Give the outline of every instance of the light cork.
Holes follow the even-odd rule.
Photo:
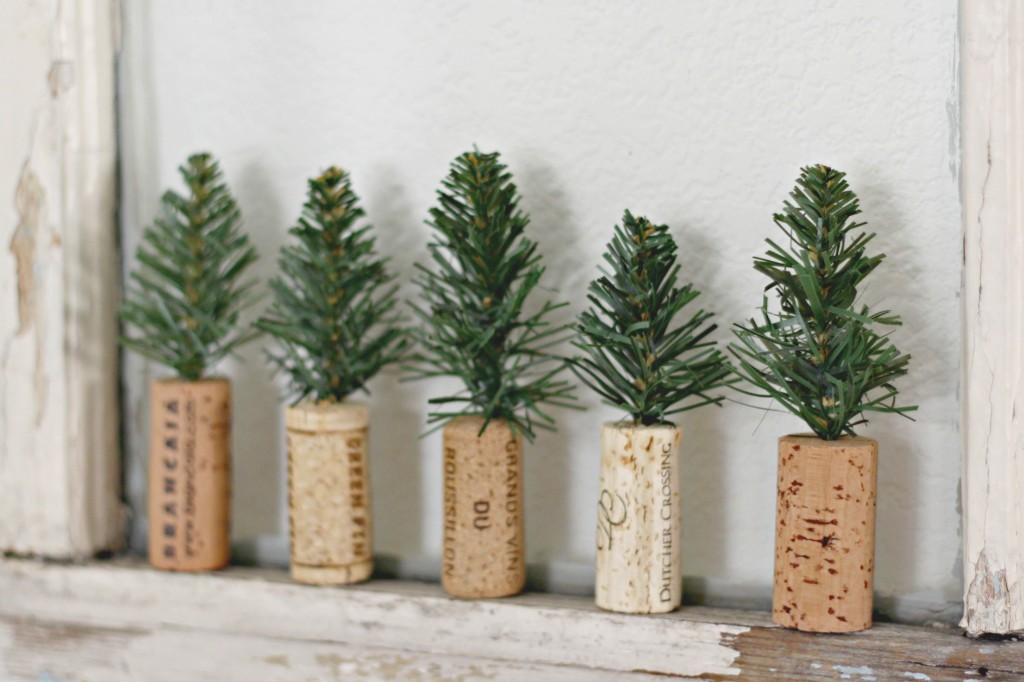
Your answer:
[[[227,380],[214,378],[200,381],[164,380],[153,382],[151,389],[151,439],[149,481],[149,561],[157,569],[181,571],[201,571],[218,569],[227,565],[230,558],[231,473],[230,468],[231,385]]]
[[[872,624],[872,610],[877,467],[877,442],[871,439],[859,437],[844,437],[835,441],[825,441],[811,435],[792,435],[779,439],[779,458],[773,608],[772,621],[777,624],[810,632],[848,632],[866,629]]]
[[[682,595],[682,575],[680,539],[681,521],[679,469],[679,453],[683,430],[671,424],[645,426],[610,422],[603,425],[601,433],[602,452],[597,536],[595,602],[600,608],[623,613],[666,613],[679,607]]]
[[[514,434],[505,420],[493,419],[481,436],[483,417],[468,416],[454,419],[444,427],[444,524],[442,570],[442,585],[449,595],[462,598],[487,598],[508,596],[520,593],[525,582],[525,564],[522,479],[522,437]]]
[[[370,507],[369,450],[369,412],[367,406],[359,403],[325,404],[302,403],[285,409],[288,455],[290,536],[291,540],[291,574],[294,581],[310,584],[350,584],[368,579],[372,572],[372,531]]]

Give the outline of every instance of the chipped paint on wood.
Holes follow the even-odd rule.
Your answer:
[[[148,570],[135,561],[75,566],[0,559],[0,677],[13,674],[33,678],[41,670],[75,679],[242,682],[308,680],[637,680],[672,679],[899,680],[1019,679],[1024,672],[1024,652],[1018,642],[991,641],[982,647],[956,630],[877,624],[867,631],[839,636],[814,635],[772,626],[768,614],[685,606],[678,612],[653,616],[627,616],[598,610],[589,598],[533,594],[498,600],[469,601],[446,598],[439,586],[386,580],[345,588],[310,587],[289,582],[285,570],[231,568],[214,574],[189,575]]]
[[[18,56],[18,70],[0,99],[0,145],[14,152],[0,159],[0,240],[6,248],[0,267],[0,409],[0,551],[79,559],[121,543],[117,401],[117,277],[114,106],[114,7],[109,0],[86,0],[78,2],[0,4],[3,57]]]
[[[19,216],[18,222],[10,242],[10,251],[14,258],[17,284],[17,310],[18,324],[16,334],[23,335],[31,328],[35,317],[37,280],[36,271],[39,266],[36,259],[37,239],[45,231],[45,195],[42,185],[30,166],[25,163],[15,194],[15,201]]]
[[[105,565],[59,566],[20,561],[0,561],[0,620],[30,616],[42,621],[129,628],[165,627],[180,632],[201,631],[213,642],[228,634],[230,642],[218,651],[229,651],[232,638],[258,639],[268,644],[247,659],[278,671],[311,665],[307,648],[303,666],[282,640],[349,647],[337,653],[337,671],[354,674],[356,679],[408,679],[405,665],[390,653],[379,659],[365,658],[374,651],[399,652],[421,662],[427,654],[467,661],[526,663],[542,672],[561,668],[622,674],[737,677],[737,638],[750,630],[750,626],[687,619],[626,616],[597,610],[590,599],[537,595],[497,600],[466,601],[447,598],[439,586],[396,582],[376,583],[344,589],[328,589],[292,584],[284,571],[232,569],[219,573],[191,575]],[[424,679],[442,679],[425,673]],[[501,668],[488,664],[488,672]]]
[[[963,324],[963,447],[964,625],[971,634],[1024,632],[1024,536],[1019,531],[1024,522],[1024,373],[1020,372],[1024,356],[1024,242],[1020,237],[1024,208],[1019,196],[1024,182],[1024,60],[1018,58],[1024,48],[1024,4],[1002,0],[961,1],[962,109],[962,181],[964,237]]]

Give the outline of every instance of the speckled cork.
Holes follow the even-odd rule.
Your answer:
[[[372,572],[372,530],[370,506],[369,449],[369,412],[366,405],[358,403],[326,404],[301,403],[285,410],[288,454],[291,557],[291,574],[294,581],[311,584],[350,584],[368,579]]]
[[[231,473],[230,468],[231,384],[225,379],[214,378],[200,381],[164,380],[154,382],[151,387],[151,439],[149,481],[149,561],[157,569],[181,571],[201,571],[218,569],[227,565],[230,558]]]
[[[610,422],[603,425],[601,435],[602,452],[597,534],[595,601],[600,608],[623,613],[665,613],[680,607],[682,593],[682,576],[680,538],[681,521],[679,473],[679,457],[682,429],[670,424],[646,426]]]
[[[462,598],[489,598],[513,595],[522,591],[525,580],[522,467],[522,437],[512,433],[506,420],[491,420],[483,434],[479,434],[484,421],[483,417],[468,416],[454,419],[445,426],[443,435],[444,459],[444,523],[442,569],[442,585],[449,595]]]
[[[772,621],[777,624],[810,632],[850,632],[869,628],[872,622],[874,550],[877,471],[877,442],[861,437],[844,437],[835,441],[825,441],[811,435],[792,435],[779,439],[779,458],[773,608]]]

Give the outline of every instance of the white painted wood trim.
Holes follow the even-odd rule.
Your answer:
[[[55,11],[51,21],[51,64],[38,74],[48,96],[44,101],[25,103],[34,107],[34,130],[29,149],[16,192],[20,214],[4,267],[14,269],[19,285],[17,307],[0,311],[0,363],[4,436],[0,442],[0,551],[68,558],[85,557],[121,545],[122,511],[119,498],[117,301],[118,269],[116,222],[115,56],[117,5],[111,0],[80,0],[41,5],[40,11]]]
[[[438,585],[385,580],[341,588],[304,586],[289,581],[285,570],[235,568],[208,574],[157,572],[133,560],[76,565],[0,559],[0,679],[180,682],[305,682],[312,680],[583,680],[726,679],[830,680],[839,679],[890,680],[1017,679],[1024,670],[1024,651],[1019,642],[976,642],[962,636],[959,629],[878,624],[867,631],[840,636],[816,636],[770,625],[768,614],[685,606],[678,612],[651,616],[615,614],[596,609],[591,598],[533,594],[495,600],[460,600],[447,597]]]
[[[751,627],[671,617],[667,619],[612,614],[596,610],[589,599],[540,595],[501,600],[455,600],[444,595],[439,586],[389,581],[338,589],[297,585],[281,570],[235,568],[223,573],[195,574],[160,572],[134,564],[119,567],[110,565],[68,566],[0,560],[0,623],[55,622],[78,628],[98,628],[123,632],[142,632],[157,627],[164,642],[133,645],[153,655],[155,646],[170,646],[169,631],[197,633],[190,641],[222,642],[224,637],[262,659],[278,655],[292,656],[293,642],[342,644],[354,659],[372,666],[375,652],[399,652],[415,661],[424,656],[513,671],[538,667],[542,672],[561,668],[586,671],[628,673],[636,671],[683,676],[739,674],[733,640]],[[130,679],[208,679],[189,676],[186,660],[194,655],[189,649],[159,651],[163,676],[139,676]],[[230,674],[229,652],[216,647],[211,673]],[[9,655],[0,639],[0,675],[37,675],[39,670],[3,669]],[[442,679],[437,673],[420,679]],[[499,679],[525,679],[507,674]],[[486,678],[478,672],[467,679]]]
[[[961,0],[962,126],[962,178],[964,234],[963,337],[963,514],[965,605],[963,624],[970,633],[1006,633],[1024,630],[1024,372],[1024,166],[1024,4],[1018,0]]]

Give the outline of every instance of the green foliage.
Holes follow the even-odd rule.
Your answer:
[[[289,231],[297,242],[283,247],[279,261],[281,274],[269,283],[275,297],[269,311],[256,325],[279,341],[281,352],[270,356],[277,368],[289,378],[291,391],[301,400],[308,397],[318,402],[338,403],[364,386],[381,368],[400,359],[406,345],[405,333],[395,312],[397,287],[388,285],[395,279],[386,271],[384,259],[376,257],[369,225],[355,226],[365,214],[351,188],[349,174],[333,166],[308,182],[308,196],[297,225]]]
[[[169,190],[163,195],[164,217],[145,230],[137,255],[138,267],[131,275],[120,313],[122,321],[138,329],[138,335],[121,337],[124,345],[146,357],[171,367],[185,380],[198,380],[214,364],[257,335],[256,330],[239,330],[239,313],[254,300],[251,294],[254,281],[240,282],[242,274],[258,257],[246,234],[240,232],[240,212],[225,185],[217,162],[208,153],[194,154],[179,170],[188,188],[188,197]]]
[[[458,396],[433,398],[430,403],[440,406],[429,414],[431,424],[465,414],[483,415],[486,423],[501,418],[532,441],[535,427],[552,428],[553,420],[544,410],[544,404],[567,406],[573,398],[571,384],[557,377],[565,368],[565,361],[547,350],[565,340],[568,326],[553,326],[546,320],[551,312],[564,305],[547,301],[534,313],[523,313],[526,300],[539,283],[544,271],[534,242],[523,235],[530,218],[517,207],[520,200],[510,175],[496,153],[471,152],[458,156],[438,195],[440,205],[429,212],[436,240],[428,245],[433,268],[417,265],[420,273],[417,279],[426,305],[414,307],[423,324],[417,335],[421,348],[412,368],[418,377],[447,376],[459,378],[466,386]]]
[[[602,276],[590,283],[588,298],[592,306],[578,317],[579,338],[573,344],[586,353],[573,359],[572,368],[579,378],[611,405],[628,411],[635,422],[647,425],[664,423],[668,416],[711,403],[719,404],[724,398],[710,393],[730,382],[731,370],[725,357],[708,337],[718,326],[708,323],[714,314],[700,309],[674,327],[675,318],[700,294],[689,284],[678,286],[677,246],[666,225],[657,225],[625,211],[622,227],[618,225],[603,257],[609,268],[601,268]]]
[[[781,214],[773,216],[792,247],[788,250],[769,239],[767,255],[754,259],[755,269],[771,279],[766,292],[773,290],[778,295],[779,312],[770,312],[767,295],[762,304],[761,319],[734,326],[739,343],[729,345],[738,362],[737,373],[754,387],[747,394],[773,398],[804,420],[821,439],[834,440],[866,422],[866,412],[898,413],[905,416],[917,406],[897,406],[894,379],[907,374],[910,355],[901,354],[886,334],[875,330],[880,327],[901,325],[901,319],[887,311],[871,313],[865,305],[857,305],[858,285],[882,262],[884,255],[866,256],[866,247],[875,234],[853,233],[865,224],[850,220],[860,212],[857,197],[849,189],[843,173],[821,165],[805,167]]]

